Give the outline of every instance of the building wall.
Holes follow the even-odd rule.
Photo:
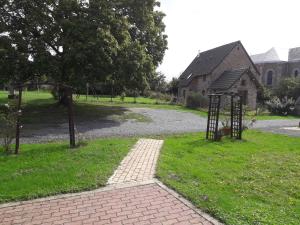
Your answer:
[[[261,74],[261,80],[260,80],[263,85],[270,88],[276,88],[278,85],[280,81],[288,72],[288,67],[287,63],[283,62],[272,62],[268,63],[256,64],[256,65],[258,69]],[[270,86],[267,82],[268,78],[268,74],[271,72],[272,74],[272,83]]]
[[[261,83],[265,86],[272,89],[277,87],[281,79],[288,78],[286,77],[291,77],[300,78],[300,61],[296,61],[291,62],[274,62],[262,63],[256,64],[256,66],[261,74]],[[273,71],[273,80],[272,85],[268,85],[267,83],[267,79],[269,71]]]
[[[285,75],[291,76],[289,77],[300,78],[300,61],[295,61],[297,62],[288,62],[288,73]],[[298,71],[298,74],[295,72]]]
[[[235,93],[237,93],[240,91],[247,91],[248,93],[247,100],[247,104],[249,108],[253,110],[256,109],[257,99],[257,88],[254,82],[250,79],[249,75],[245,74],[244,74],[239,81],[235,82],[237,83],[229,90]],[[245,85],[242,85],[242,81],[244,80],[245,81]]]
[[[202,94],[203,96],[207,96],[209,93],[208,89],[210,86],[224,71],[229,70],[243,68],[250,68],[252,73],[260,80],[260,76],[257,72],[255,68],[241,45],[237,45],[231,52],[211,74],[199,76],[195,77],[190,84],[186,87],[179,87],[179,101],[185,104],[187,95],[192,92],[197,92]],[[250,107],[254,109],[256,105],[257,88],[254,83],[247,78],[247,85],[246,89],[252,89],[248,91],[248,96]],[[231,90],[237,92],[237,89]],[[248,77],[248,75],[245,76]]]
[[[235,69],[246,68],[250,67],[252,73],[256,76],[258,80],[260,80],[260,76],[257,72],[255,68],[244,50],[242,46],[236,46],[232,51],[223,61],[212,73],[212,76],[210,76],[209,83],[211,83],[215,81],[224,71],[229,70]]]

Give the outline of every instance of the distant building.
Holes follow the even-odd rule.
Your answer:
[[[284,61],[280,60],[276,51],[273,47],[272,49],[264,53],[250,56],[252,59],[261,75],[261,83],[265,86],[269,88],[273,89],[277,87],[281,79],[285,78],[290,77],[300,78],[300,48],[293,48],[289,50],[288,61]]]
[[[248,105],[250,108],[255,109],[256,107],[257,92],[262,87],[260,83],[260,74],[255,65],[240,41],[231,43],[203,52],[199,53],[191,63],[181,75],[179,79],[179,99],[181,102],[185,102],[188,95],[192,92],[197,92],[206,97],[210,93],[237,93],[243,96],[244,104]]]

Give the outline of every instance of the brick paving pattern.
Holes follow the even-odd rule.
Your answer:
[[[65,224],[63,225],[92,224],[99,225],[103,224],[124,225],[148,225],[186,224],[184,225],[195,224],[204,225],[219,224],[217,221],[200,211],[196,209],[187,201],[182,198],[159,182],[154,179],[156,164],[163,141],[159,140],[145,139],[141,139],[137,143],[124,159],[114,174],[109,180],[107,187],[93,191],[66,195],[24,202],[15,203],[4,205],[0,205],[0,224],[3,225],[32,225],[36,224],[45,225]]]
[[[149,224],[211,224],[198,214],[180,201],[168,192],[160,187],[156,184],[149,184],[147,185],[137,186],[128,188],[116,189],[110,191],[96,192],[89,192],[76,196],[65,198],[61,198],[40,202],[30,202],[11,207],[0,208],[0,225],[13,224],[41,224],[45,225],[56,224],[108,224],[121,225],[132,224],[136,225]]]
[[[150,180],[154,178],[157,160],[159,156],[159,152],[163,144],[163,140],[145,139],[140,139],[129,153],[124,159],[112,177],[109,179],[108,184],[114,184],[130,182],[140,182]]]

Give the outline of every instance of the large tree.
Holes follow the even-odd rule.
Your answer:
[[[27,56],[27,64],[35,68],[34,75],[44,75],[57,83],[71,85],[77,87],[83,86],[88,82],[92,83],[109,79],[117,81],[127,88],[133,85],[140,89],[144,88],[147,84],[148,79],[162,60],[167,44],[164,33],[163,14],[155,10],[159,3],[153,0],[140,1],[136,0],[114,0],[110,1],[104,0],[38,0],[34,1],[20,0],[2,0],[0,4],[0,35],[5,38],[7,43],[1,44],[6,52],[16,51],[17,54]],[[17,74],[11,73],[11,81]]]

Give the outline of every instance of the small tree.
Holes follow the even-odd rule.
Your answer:
[[[3,148],[6,153],[10,153],[12,152],[11,145],[15,137],[15,129],[17,117],[16,109],[15,104],[11,101],[10,103],[0,107],[0,139],[2,140],[2,144]]]

